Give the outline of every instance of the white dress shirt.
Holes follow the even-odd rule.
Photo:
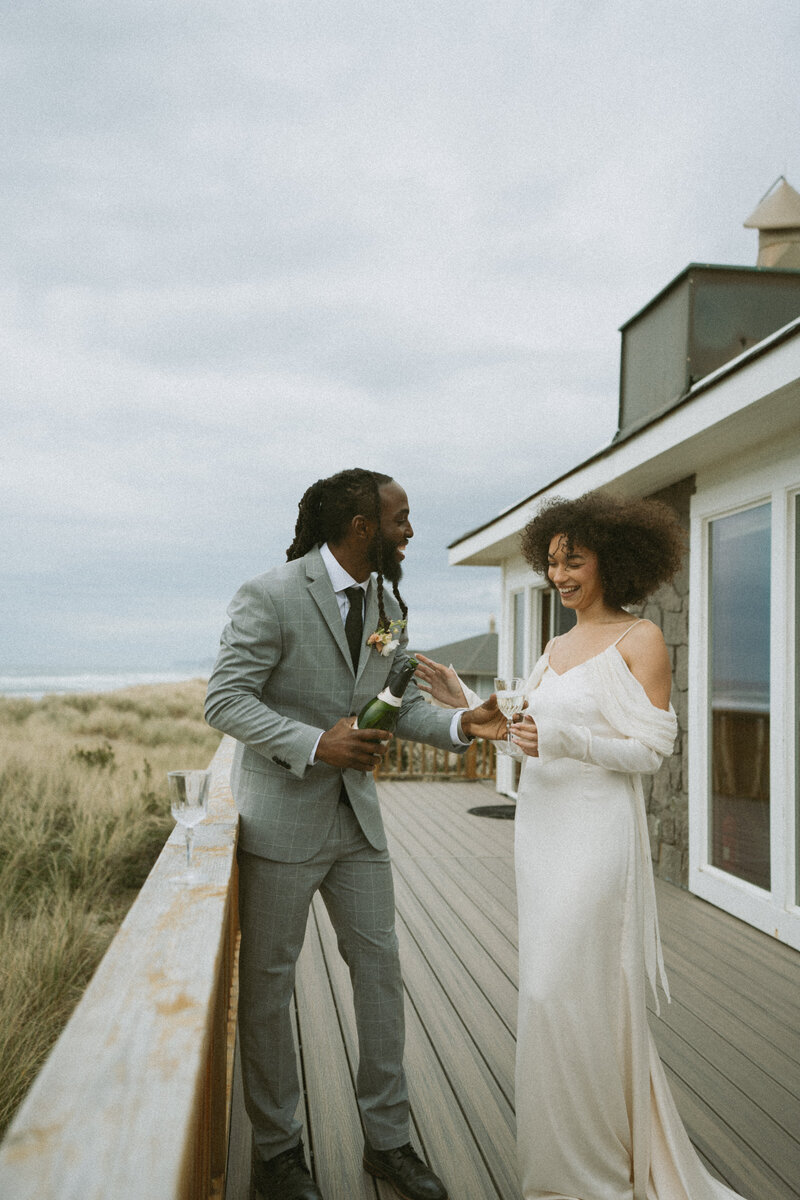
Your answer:
[[[365,597],[369,581],[359,582],[352,578],[334,556],[327,543],[323,543],[320,548],[320,553],[331,581],[332,586],[338,603],[343,624],[349,611],[350,603],[349,599],[345,593],[345,589],[352,587],[359,587]],[[362,606],[364,602],[362,598]]]
[[[359,587],[365,595],[369,580],[363,582],[355,581],[334,556],[327,543],[320,545],[320,553],[329,576],[338,603],[341,616],[344,625],[351,603],[345,592],[346,588]],[[464,709],[459,709],[454,712],[450,728],[450,736],[454,746],[469,745],[470,739],[463,737],[460,722],[460,717]],[[316,743],[309,759],[310,766],[314,764],[321,734]]]

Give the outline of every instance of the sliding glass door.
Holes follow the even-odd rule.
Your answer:
[[[692,507],[689,673],[689,733],[690,890],[800,950],[800,612],[800,463],[794,459],[696,491]]]
[[[764,504],[709,522],[710,601],[709,606],[710,662],[709,673],[711,800],[711,863],[718,868],[769,891],[770,884],[770,637],[771,505]]]

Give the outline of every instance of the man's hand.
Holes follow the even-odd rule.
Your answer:
[[[468,707],[468,703],[460,684],[455,670],[428,658],[424,654],[416,653],[414,657],[418,659],[419,665],[415,675],[418,687],[440,704],[454,708]]]
[[[350,768],[363,771],[372,771],[384,757],[393,735],[387,731],[370,729],[360,730],[354,728],[355,717],[342,718],[330,729],[323,733],[318,744],[315,758],[338,768]]]
[[[466,711],[461,715],[461,727],[466,735],[472,737],[478,737],[491,740],[506,740],[507,734],[507,724],[505,716],[500,712],[497,703],[496,696],[493,692],[489,699],[480,706]]]

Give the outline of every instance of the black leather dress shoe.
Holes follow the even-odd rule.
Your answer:
[[[405,1200],[447,1200],[447,1190],[437,1176],[418,1156],[409,1143],[400,1147],[381,1151],[373,1149],[367,1144],[365,1145],[363,1163],[365,1170],[375,1177],[389,1181]]]
[[[263,1200],[323,1200],[322,1194],[314,1182],[306,1166],[302,1141],[298,1145],[266,1161],[254,1159],[253,1167],[257,1191]]]

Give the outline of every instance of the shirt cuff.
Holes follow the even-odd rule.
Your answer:
[[[456,711],[451,721],[450,730],[451,741],[456,745],[469,746],[474,739],[464,734],[461,724],[461,716],[467,709],[462,708]]]
[[[319,734],[319,735],[312,749],[308,762],[308,766],[313,766],[315,763],[317,749],[320,741],[323,735],[324,731]]]

